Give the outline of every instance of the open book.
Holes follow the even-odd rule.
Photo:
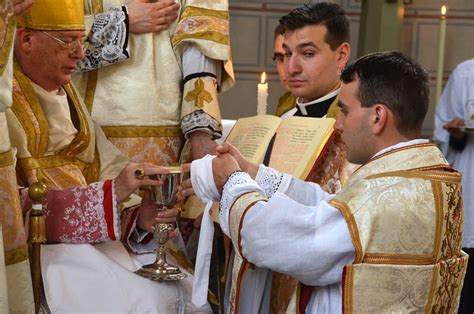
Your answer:
[[[328,144],[334,132],[335,119],[329,118],[291,117],[284,120],[278,117],[269,115],[261,115],[239,119],[233,127],[226,140],[237,148],[247,160],[257,164],[262,163],[270,143],[275,135],[269,161],[269,166],[279,171],[291,174],[303,180],[309,177]],[[186,210],[181,213],[183,218],[194,218],[201,213],[204,207],[196,197],[190,197],[184,206]],[[214,206],[212,212],[214,220],[218,222],[218,207]]]

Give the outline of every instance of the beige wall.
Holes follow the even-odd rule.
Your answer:
[[[266,71],[269,76],[269,113],[274,113],[277,101],[283,91],[279,83],[275,68],[271,59],[272,53],[273,30],[277,23],[280,16],[306,1],[276,0],[260,1],[246,1],[230,0],[231,40],[233,57],[237,83],[234,88],[220,96],[223,118],[232,119],[256,114],[256,86],[262,71]],[[411,5],[405,5],[405,13],[401,49],[424,66],[430,74],[432,91],[430,110],[424,124],[424,135],[432,134],[435,104],[434,98],[439,36],[439,10],[442,4],[447,3],[448,7],[448,14],[444,74],[444,84],[455,66],[462,61],[474,57],[474,0],[413,0]],[[351,25],[351,39],[353,59],[357,51],[357,43],[360,12],[360,2],[355,0],[340,0],[335,2],[341,4],[346,11]]]

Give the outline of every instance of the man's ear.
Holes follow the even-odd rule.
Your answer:
[[[344,42],[336,49],[337,51],[337,66],[340,73],[345,67],[350,57],[351,48],[349,43],[345,42]]]
[[[31,51],[33,36],[33,31],[29,29],[25,28],[21,28],[17,30],[15,37],[16,35],[16,45],[19,45],[22,50],[26,52],[27,52]]]
[[[390,114],[389,109],[385,105],[379,104],[375,104],[372,108],[371,115],[369,119],[369,124],[371,125],[372,131],[374,135],[380,135],[383,131],[387,125]]]

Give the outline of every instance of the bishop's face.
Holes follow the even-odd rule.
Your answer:
[[[335,124],[335,129],[342,133],[342,139],[346,145],[347,153],[347,160],[352,163],[357,164],[364,164],[372,157],[374,144],[373,135],[369,123],[369,118],[372,108],[368,108],[362,107],[358,95],[359,82],[357,80],[347,84],[342,83],[338,99],[338,105],[341,110]]]
[[[28,72],[35,72],[33,73],[27,73],[30,78],[43,88],[49,91],[57,90],[60,87],[70,82],[72,74],[76,69],[79,63],[84,57],[84,52],[81,44],[85,38],[85,33],[83,30],[73,31],[43,31],[33,30],[31,36],[31,47],[29,58],[31,63]]]

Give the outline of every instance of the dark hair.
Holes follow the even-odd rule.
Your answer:
[[[334,3],[321,2],[319,3],[311,3],[305,4],[294,9],[290,12],[282,17],[279,21],[285,31],[293,31],[307,26],[316,25],[322,25],[326,27],[327,31],[325,38],[325,42],[329,44],[330,48],[334,50],[345,42],[349,42],[350,28],[345,12],[340,6]]]
[[[362,107],[371,107],[376,104],[385,104],[394,115],[397,129],[400,133],[406,136],[412,136],[418,134],[421,130],[422,124],[428,109],[429,103],[429,80],[427,72],[418,64],[407,56],[396,51],[373,53],[363,56],[346,67],[341,74],[341,80],[346,84],[358,80],[359,84],[358,96]]]
[[[284,25],[279,24],[275,27],[274,32],[274,41],[278,35],[283,35],[285,31],[284,27],[282,26]]]

